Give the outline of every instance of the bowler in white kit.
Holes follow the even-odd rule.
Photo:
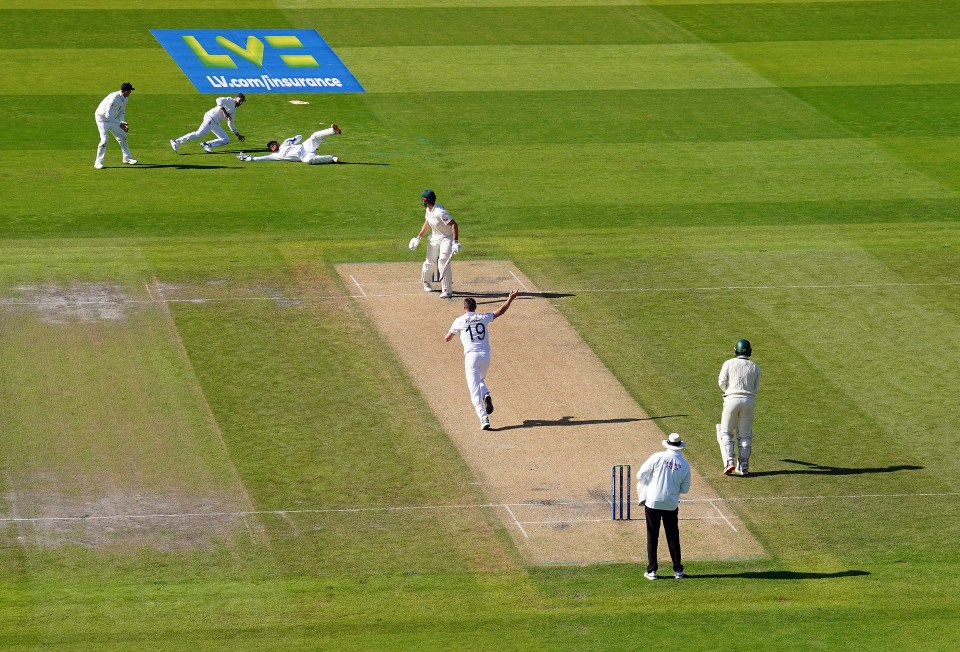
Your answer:
[[[476,313],[476,299],[470,297],[464,298],[464,313],[454,321],[444,339],[448,343],[455,335],[459,334],[464,350],[464,363],[466,379],[472,402],[480,422],[482,430],[491,430],[489,416],[494,410],[491,394],[485,383],[485,377],[489,368],[491,356],[489,334],[489,325],[497,318],[504,314],[517,296],[518,290],[513,290],[508,296],[507,300],[493,313]]]

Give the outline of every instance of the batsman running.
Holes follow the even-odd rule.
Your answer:
[[[718,382],[723,394],[723,408],[721,422],[716,425],[717,436],[723,458],[725,476],[733,474],[739,462],[739,472],[743,477],[749,474],[749,463],[752,447],[753,427],[755,412],[755,395],[759,388],[760,374],[760,367],[749,359],[752,354],[752,348],[749,340],[741,339],[736,342],[734,351],[735,357],[724,362],[721,369]],[[735,461],[735,448],[737,452]]]
[[[489,338],[489,324],[507,311],[518,294],[518,289],[510,292],[506,301],[493,313],[476,313],[477,302],[474,298],[468,297],[463,300],[464,313],[454,321],[444,339],[448,343],[458,332],[464,349],[464,363],[466,379],[472,402],[479,418],[482,430],[491,430],[489,416],[494,410],[492,398],[485,382],[485,377],[489,368],[491,356]]]
[[[431,236],[427,246],[426,259],[422,266],[421,279],[424,291],[429,292],[433,291],[432,280],[434,272],[438,270],[441,284],[440,298],[447,299],[452,297],[452,271],[450,264],[452,257],[460,251],[462,245],[458,242],[459,226],[443,206],[437,203],[437,196],[433,190],[425,189],[421,196],[421,201],[425,209],[425,220],[417,236],[411,239],[408,246],[411,251],[415,250],[426,233],[431,230]]]

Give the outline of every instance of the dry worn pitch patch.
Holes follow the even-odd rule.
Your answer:
[[[525,557],[533,563],[645,562],[645,531],[642,509],[634,505],[632,522],[612,522],[610,500],[612,464],[631,464],[635,471],[650,454],[660,449],[664,434],[579,337],[557,309],[509,262],[454,262],[456,296],[451,300],[440,300],[437,293],[424,293],[419,282],[420,263],[342,265],[336,268],[390,345],[394,348],[442,425],[452,438]],[[765,551],[694,469],[691,490],[680,510],[682,542],[685,560],[763,557]],[[523,293],[506,314],[491,325],[492,364],[486,380],[495,404],[491,431],[481,431],[468,394],[463,368],[463,351],[458,337],[447,343],[442,340],[453,320],[463,312],[462,297],[476,296],[479,311],[494,311],[512,288]],[[665,541],[661,541],[661,563],[668,558]]]

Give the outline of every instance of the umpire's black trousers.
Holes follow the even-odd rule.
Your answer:
[[[645,514],[647,534],[647,540],[648,572],[655,572],[658,568],[657,554],[661,521],[662,520],[664,532],[673,566],[674,572],[683,572],[683,567],[681,557],[681,551],[678,522],[678,508],[670,511],[655,509],[645,506]]]

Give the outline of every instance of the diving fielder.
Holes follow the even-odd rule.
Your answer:
[[[411,239],[408,245],[411,251],[415,251],[422,237],[430,230],[431,236],[427,246],[426,259],[422,266],[421,281],[425,292],[432,292],[431,280],[435,271],[442,270],[440,299],[452,298],[452,270],[449,263],[453,255],[457,254],[461,248],[458,238],[459,230],[456,222],[441,204],[436,203],[437,196],[434,191],[427,189],[421,194],[421,201],[425,209],[425,220],[417,236]]]
[[[320,155],[316,153],[317,148],[328,136],[341,134],[342,131],[337,124],[332,124],[329,128],[315,132],[304,141],[301,134],[287,139],[281,143],[272,140],[266,145],[272,154],[261,156],[251,156],[242,152],[236,157],[243,162],[284,161],[302,162],[312,165],[339,163],[338,157],[330,155]]]
[[[464,364],[466,379],[472,402],[480,421],[482,430],[490,430],[489,416],[494,410],[492,398],[484,380],[490,363],[489,323],[504,314],[517,296],[518,290],[513,290],[508,296],[507,300],[493,313],[476,313],[476,300],[471,297],[465,298],[463,303],[465,312],[454,321],[444,339],[448,343],[458,332],[464,349]]]
[[[760,367],[749,359],[752,354],[751,343],[745,339],[739,339],[735,345],[735,357],[724,362],[719,375],[719,386],[723,392],[723,408],[721,422],[716,425],[717,436],[723,458],[725,476],[735,471],[739,461],[739,471],[742,476],[748,475],[751,451],[755,410],[755,395],[759,388]],[[734,457],[735,447],[737,451],[737,461]]]

